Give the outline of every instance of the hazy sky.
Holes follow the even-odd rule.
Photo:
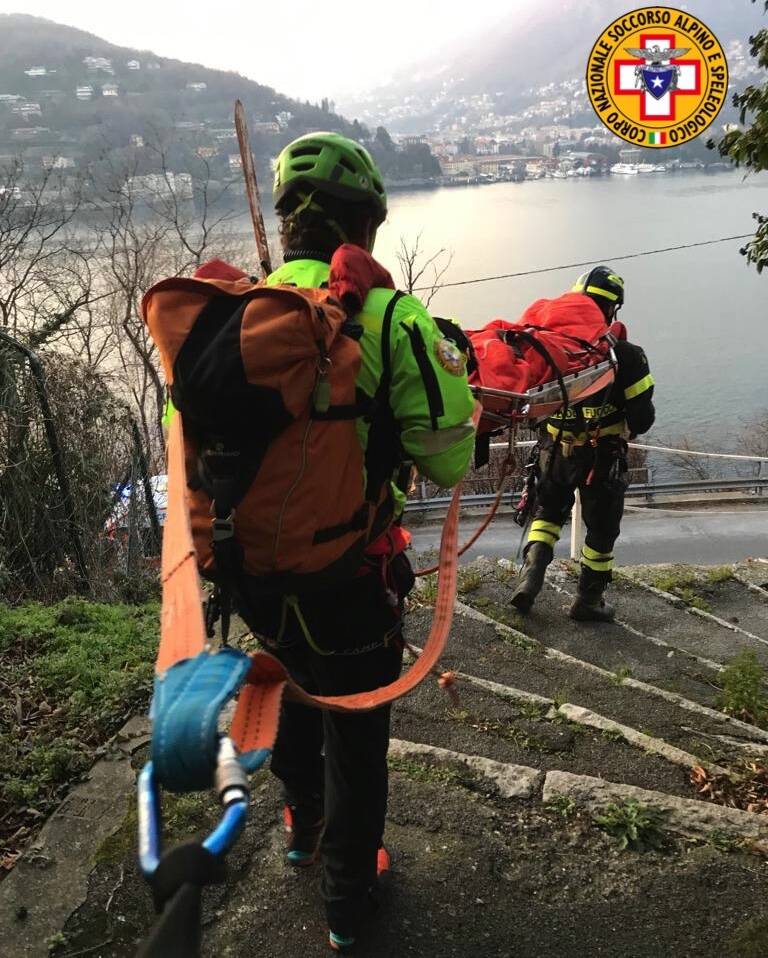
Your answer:
[[[153,0],[0,0],[0,13],[22,12],[47,18],[92,32],[111,42],[217,68],[234,70],[293,96],[313,99],[369,89],[386,80],[391,73],[424,57],[490,23],[510,9],[511,0],[485,0],[477,5],[461,0],[384,0],[380,2],[340,0],[330,4],[321,0],[276,0],[272,4],[257,0],[214,0],[204,3]],[[515,7],[535,0],[514,0]]]

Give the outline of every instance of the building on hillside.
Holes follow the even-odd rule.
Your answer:
[[[51,72],[56,72],[54,71],[50,71],[44,66],[33,66],[24,71],[25,75],[32,78],[36,78],[46,76]]]
[[[621,163],[630,164],[638,164],[644,161],[644,152],[642,149],[635,147],[630,147],[619,150],[619,159]]]
[[[283,130],[287,128],[293,118],[293,114],[289,111],[282,111],[277,114],[275,118],[281,130]]]
[[[22,95],[14,94],[0,94],[0,105],[12,105],[19,102],[24,100],[24,97]]]
[[[426,135],[405,135],[398,138],[403,147],[418,146],[427,144],[427,139]]]
[[[193,179],[191,173],[177,173],[170,174],[173,178],[173,184],[172,188],[175,195],[180,199],[191,200],[193,197]]]
[[[186,131],[201,131],[205,129],[205,125],[202,121],[180,120],[173,123],[175,129]]]
[[[202,159],[209,159],[217,156],[219,151],[216,146],[208,146],[200,145],[195,151],[196,155]]]
[[[280,132],[280,128],[277,122],[265,121],[257,121],[250,126],[251,132],[265,134],[277,134]]]
[[[74,158],[57,155],[43,155],[41,162],[44,169],[49,170],[61,170],[72,169],[76,166]]]
[[[242,170],[242,157],[238,154],[230,154],[228,157],[228,163],[230,171],[235,172]]]
[[[140,149],[144,147],[144,137],[139,134],[132,134],[130,137],[130,146],[136,149]]]
[[[50,128],[38,126],[26,127],[14,129],[12,132],[13,138],[24,140],[30,140],[43,137],[47,134],[50,134]]]
[[[119,89],[117,84],[112,83],[108,83],[101,86],[101,92],[103,97],[119,97]]]
[[[186,83],[186,89],[191,91],[198,92],[202,92],[207,90],[207,83],[200,81],[191,81]]]
[[[126,62],[126,69],[133,71],[139,71],[141,68],[141,64],[139,60],[135,59],[131,59]]]
[[[127,182],[128,192],[137,199],[153,199],[175,196],[181,199],[191,199],[193,194],[192,179],[191,173],[175,173],[170,171],[165,174],[147,174],[130,177]]]
[[[42,114],[40,103],[30,102],[26,102],[20,103],[12,107],[12,114],[28,117],[40,117]]]
[[[89,73],[103,72],[114,76],[114,70],[111,59],[102,57],[97,57],[87,56],[82,61]]]
[[[237,137],[234,127],[228,127],[226,128],[215,128],[210,130],[210,133],[213,138],[218,141],[235,140]]]
[[[94,88],[90,85],[77,86],[75,93],[78,100],[85,101],[90,100],[93,96]]]

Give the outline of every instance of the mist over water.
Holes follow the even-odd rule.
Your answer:
[[[423,248],[431,253],[444,246],[455,254],[444,282],[583,261],[608,262],[616,255],[751,232],[753,211],[768,211],[768,175],[743,179],[741,172],[717,172],[533,181],[392,194],[388,221],[380,231],[375,253],[399,281],[395,253],[401,236],[412,239],[421,231]],[[621,313],[631,338],[645,348],[657,383],[657,439],[687,434],[701,448],[735,450],[735,428],[768,406],[768,275],[758,276],[738,253],[742,240],[729,243],[617,262],[616,267],[627,283],[627,303]],[[565,292],[582,270],[576,269],[441,290],[432,301],[432,313],[456,317],[467,327],[476,327],[499,315],[513,320],[535,299]]]

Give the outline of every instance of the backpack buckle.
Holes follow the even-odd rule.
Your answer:
[[[228,516],[223,518],[214,515],[211,524],[213,542],[220,542],[234,538],[234,521],[235,513],[233,509]]]

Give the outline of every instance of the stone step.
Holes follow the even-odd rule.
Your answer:
[[[645,688],[636,680],[610,674],[589,663],[572,659],[556,650],[550,654],[539,644],[478,612],[471,617],[468,610],[455,615],[449,644],[442,663],[445,667],[551,699],[580,706],[709,760],[723,765],[746,754],[739,747],[722,740],[724,736],[738,742],[768,743],[768,733],[738,722],[689,700],[687,709],[661,695],[675,699],[675,693],[664,690],[655,695],[652,686]],[[416,643],[426,635],[431,619],[431,609],[427,606],[412,610],[406,621],[406,635]],[[464,683],[458,681],[459,693],[464,695]]]
[[[468,958],[471,954],[492,958],[595,958],[689,956],[698,954],[703,940],[712,956],[765,954],[766,928],[754,919],[764,913],[764,861],[733,843],[712,806],[696,801],[687,816],[704,823],[698,842],[677,838],[675,832],[691,833],[686,822],[677,828],[682,801],[642,792],[644,804],[673,810],[663,849],[640,854],[623,850],[581,809],[639,794],[621,785],[552,771],[544,782],[529,768],[533,791],[526,797],[505,797],[494,783],[455,771],[456,765],[472,765],[473,756],[426,756],[398,742],[392,773],[386,839],[393,858],[393,875],[381,895],[381,907],[360,943],[359,953],[371,958]],[[320,958],[328,954],[327,929],[319,899],[319,868],[292,870],[284,864],[284,838],[278,823],[280,795],[274,780],[260,786],[248,825],[230,858],[227,885],[205,890],[203,958],[249,958],[260,953],[275,958]],[[130,958],[153,917],[149,896],[127,854],[98,866],[92,877],[87,901],[64,927],[67,953]]]
[[[730,577],[712,580],[712,573],[702,569],[682,570],[668,566],[635,567],[627,574],[650,587],[667,586],[665,591],[674,595],[682,595],[692,614],[710,621],[714,618],[720,620],[720,626],[737,639],[740,647],[752,648],[763,663],[768,665],[768,594],[737,573],[738,578]],[[691,582],[676,590],[674,583],[676,578],[684,583]],[[722,570],[723,575],[730,573],[730,566]]]
[[[616,731],[606,732],[589,724],[578,715],[579,721],[572,720],[569,713],[517,703],[463,681],[459,682],[459,701],[455,704],[434,680],[427,680],[412,694],[400,702],[393,711],[393,734],[398,738],[483,757],[507,764],[535,767],[543,771],[555,769],[606,778],[694,799],[695,794],[688,781],[689,769],[658,755],[649,754],[631,744]]]
[[[709,667],[699,659],[679,649],[684,641],[689,646],[697,646],[702,655],[711,651],[711,645],[688,641],[693,622],[684,612],[671,612],[664,600],[646,594],[638,587],[621,585],[609,598],[616,603],[620,622],[600,624],[574,622],[566,615],[576,589],[574,579],[557,565],[549,571],[547,581],[531,612],[521,617],[508,602],[515,583],[497,564],[486,561],[473,563],[462,575],[461,600],[500,621],[509,624],[541,643],[620,674],[630,674],[642,680],[679,693],[708,705],[714,704],[717,693],[713,683],[717,675],[715,662]],[[710,633],[720,642],[722,629],[704,622],[701,632]],[[648,636],[657,637],[660,641],[653,642]]]

